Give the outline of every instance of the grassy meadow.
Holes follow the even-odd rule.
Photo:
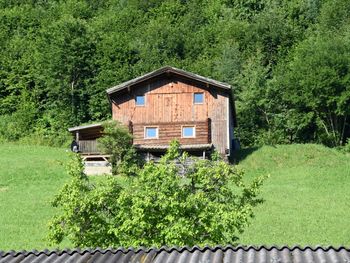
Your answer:
[[[47,223],[54,213],[54,209],[50,205],[50,201],[61,186],[69,179],[65,172],[64,163],[67,159],[67,154],[64,149],[39,146],[34,146],[20,145],[8,143],[2,143],[0,146],[0,250],[7,250],[12,249],[17,250],[49,247],[45,239],[46,235]]]
[[[265,146],[261,148],[244,150],[240,154],[240,160],[239,166],[244,169],[249,177],[264,174],[270,174],[262,189],[262,196],[266,201],[256,209],[256,216],[241,237],[241,244],[290,245],[332,245],[336,246],[343,245],[350,246],[350,229],[349,225],[350,215],[350,156],[320,145],[307,144],[297,145]]]
[[[248,179],[261,174],[270,174],[262,189],[263,204],[256,209],[256,216],[241,237],[240,244],[267,245],[340,245],[350,245],[350,228],[348,223],[350,215],[350,156],[319,145],[303,145],[265,146],[261,148],[242,150],[238,157],[240,167],[245,170]],[[0,147],[0,250],[42,249],[50,246],[45,239],[47,230],[47,221],[55,212],[49,203],[62,185],[69,179],[65,172],[63,163],[67,160],[67,154],[64,149],[38,146],[28,146],[6,143],[2,143]],[[59,247],[70,247],[68,241]]]

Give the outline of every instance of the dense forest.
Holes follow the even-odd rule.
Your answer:
[[[350,134],[350,0],[165,0],[65,0],[0,0],[0,140],[39,139],[54,144],[64,143],[66,136],[66,128],[74,125],[108,119],[111,115],[105,89],[165,65],[173,66],[232,84],[239,125],[237,133],[243,145],[316,142],[331,146],[343,145]]]

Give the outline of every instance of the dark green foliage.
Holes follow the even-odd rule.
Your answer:
[[[319,142],[329,145],[344,144],[346,138],[350,136],[349,117],[348,65],[349,47],[350,2],[346,0],[293,0],[289,1],[273,0],[236,0],[184,1],[180,0],[152,1],[111,1],[79,0],[57,1],[0,1],[0,123],[0,137],[7,140],[17,140],[23,137],[31,137],[31,133],[41,134],[45,137],[55,137],[68,127],[91,121],[110,119],[110,108],[104,89],[165,65],[172,65],[232,84],[237,101],[239,130],[243,145],[303,142]]]
[[[282,95],[282,99],[289,109],[285,109],[286,114],[285,119],[293,125],[289,131],[297,139],[303,139],[313,135],[309,132],[313,132],[316,140],[332,146],[340,145],[345,143],[345,133],[348,123],[347,119],[350,115],[350,34],[335,33],[323,33],[317,36],[309,38],[300,44],[293,53],[294,57],[288,64],[278,82],[285,90]]]
[[[221,160],[212,161],[206,160],[193,160],[193,164],[189,166],[184,164],[188,160],[186,154],[181,156],[178,149],[179,145],[175,140],[171,146],[167,154],[163,156],[158,164],[151,162],[146,164],[143,168],[138,170],[136,177],[111,176],[104,178],[97,183],[93,183],[82,172],[81,160],[78,155],[74,155],[68,171],[72,178],[71,182],[65,185],[53,202],[54,206],[61,208],[61,213],[50,222],[50,240],[58,244],[65,238],[69,238],[76,247],[104,247],[155,246],[159,247],[163,245],[192,245],[236,244],[239,237],[248,224],[250,219],[253,215],[253,209],[260,201],[257,196],[264,177],[258,177],[248,185],[244,185],[243,172]]]
[[[111,155],[110,160],[112,167],[112,173],[115,175],[136,175],[137,170],[142,164],[141,159],[132,145],[132,136],[126,128],[121,124],[115,121],[110,121],[103,124],[104,131],[103,129],[104,136],[98,139],[98,145],[102,153]]]
[[[350,139],[347,139],[347,143],[346,141],[345,145],[341,146],[338,147],[338,150],[344,153],[346,153],[350,154]]]

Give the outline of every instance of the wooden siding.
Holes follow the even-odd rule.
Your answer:
[[[102,127],[96,127],[92,128],[84,129],[81,130],[72,132],[72,133],[76,139],[76,135],[78,132],[79,136],[79,140],[94,140],[102,136],[103,132],[103,131]]]
[[[211,140],[215,147],[220,153],[224,154],[226,149],[229,148],[227,137],[228,113],[227,109],[229,96],[228,92],[205,84],[179,77],[164,75],[160,77],[152,79],[139,85],[115,94],[111,98],[113,119],[121,122],[128,126],[130,120],[136,128],[138,124],[171,123],[205,122],[208,118],[211,119]],[[193,104],[193,97],[196,92],[204,92],[204,100],[203,104]],[[145,106],[135,106],[135,95],[145,95]],[[164,143],[168,143],[175,136],[181,135],[181,127],[178,134],[175,130],[166,134],[170,138],[164,139]],[[135,141],[142,141],[144,137],[144,133],[134,131],[134,137]]]
[[[175,138],[179,140],[180,144],[205,144],[210,143],[210,130],[208,126],[210,122],[208,121],[196,122],[176,122],[168,123],[170,122],[162,123],[138,123],[133,125],[133,131],[134,139],[133,143],[137,145],[139,144],[144,145],[158,145],[170,144],[171,140]],[[145,131],[145,127],[158,127],[158,139],[145,139],[144,136]],[[182,138],[182,126],[195,126],[195,137],[191,138]]]
[[[98,153],[100,152],[98,148],[97,141],[95,140],[81,140],[79,141],[78,142],[79,148],[79,152],[85,154],[93,154]]]

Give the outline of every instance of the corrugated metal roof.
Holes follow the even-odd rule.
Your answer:
[[[310,262],[319,263],[324,262],[350,263],[350,249],[342,247],[337,248],[329,247],[318,247],[314,248],[310,247],[262,247],[240,247],[224,246],[208,247],[208,246],[201,248],[196,246],[194,247],[183,247],[179,248],[175,247],[170,248],[164,247],[157,249],[153,248],[149,249],[142,248],[136,249],[132,248],[126,249],[122,248],[116,249],[98,249],[51,251],[47,250],[41,251],[23,251],[17,252],[13,251],[7,252],[0,251],[0,263],[10,262],[43,263],[78,262],[82,263],[95,262],[116,262],[120,263],[133,262],[142,262],[146,263],[150,262],[161,263],[199,262],[204,263],[217,262],[258,263],[295,263]]]
[[[228,84],[215,80],[201,76],[200,75],[189,72],[174,67],[168,66],[166,66],[161,68],[141,76],[125,82],[118,85],[110,88],[106,91],[109,95],[113,93],[124,89],[149,79],[160,75],[164,73],[173,73],[192,79],[218,87],[223,89],[230,90],[231,86]]]

